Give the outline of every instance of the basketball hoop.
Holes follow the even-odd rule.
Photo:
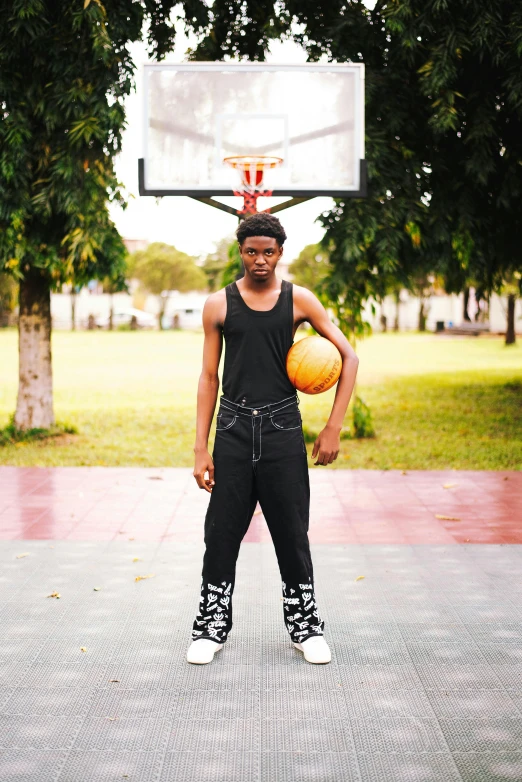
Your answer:
[[[241,179],[241,189],[233,189],[234,195],[244,199],[243,210],[238,210],[238,216],[257,213],[257,198],[262,197],[271,197],[273,190],[262,187],[265,170],[276,168],[283,163],[283,159],[279,157],[260,155],[240,155],[223,158],[223,162],[239,172]]]

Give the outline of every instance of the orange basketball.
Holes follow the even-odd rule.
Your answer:
[[[320,336],[311,336],[302,339],[295,343],[288,352],[286,362],[286,368],[289,379],[296,388],[305,393],[314,395],[324,392],[333,386],[338,381],[342,366],[342,358],[336,346],[328,340]]]

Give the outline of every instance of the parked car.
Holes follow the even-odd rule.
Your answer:
[[[126,308],[117,308],[113,313],[112,323],[114,329],[121,325],[130,325],[133,315],[136,319],[137,328],[155,328],[157,325],[157,319],[154,315],[132,307]],[[110,318],[108,314],[106,317],[97,319],[97,328],[108,328]]]

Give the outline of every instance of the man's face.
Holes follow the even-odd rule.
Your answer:
[[[271,277],[279,260],[282,255],[283,249],[273,237],[254,236],[246,238],[240,248],[240,252],[245,268],[246,273],[254,280],[262,280]]]

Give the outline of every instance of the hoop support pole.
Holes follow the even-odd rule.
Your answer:
[[[192,199],[216,208],[220,210],[228,213],[237,217],[238,215],[237,210],[232,207],[217,201],[216,201],[209,197],[197,196],[188,196]]]
[[[291,198],[284,202],[280,204],[276,205],[272,207],[268,210],[271,214],[299,204],[311,200],[316,196],[307,196],[305,197],[297,197]]]
[[[195,200],[218,209],[239,218],[241,220],[245,218],[248,214],[248,212],[236,209],[230,206],[224,204],[209,197],[197,196],[188,196],[193,200]],[[297,197],[291,198],[284,202],[262,211],[269,213],[275,213],[291,207],[295,206],[313,199],[316,196],[307,196],[305,197]]]

